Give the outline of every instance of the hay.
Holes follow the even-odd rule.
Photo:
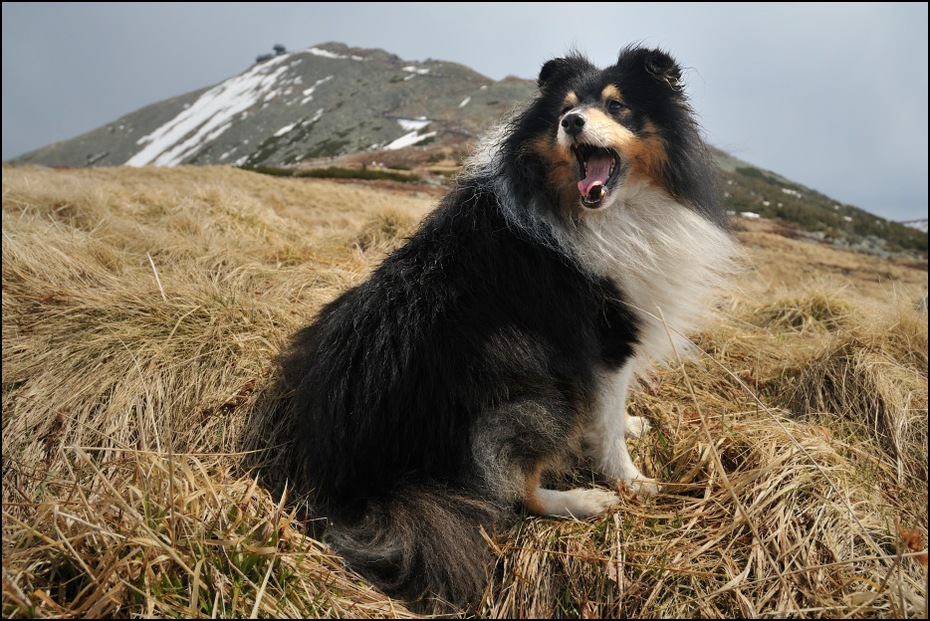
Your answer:
[[[895,465],[897,486],[905,488],[914,482],[920,482],[925,493],[927,480],[927,323],[916,321],[909,309],[901,309],[904,313],[844,333],[829,341],[822,350],[798,368],[787,368],[782,373],[792,381],[784,381],[775,386],[773,398],[798,415],[837,428],[841,425],[847,435],[863,442],[875,442]]]
[[[366,252],[373,251],[379,251],[385,254],[400,245],[404,239],[413,233],[418,221],[407,212],[400,209],[387,209],[376,213],[364,224],[357,238],[356,242],[361,250]]]
[[[130,616],[406,617],[411,614],[344,569],[296,513],[300,503],[280,470],[290,432],[275,415],[283,398],[271,362],[284,340],[326,302],[359,281],[408,234],[436,199],[421,189],[317,180],[280,179],[220,168],[59,170],[3,168],[3,617]],[[701,355],[661,370],[633,396],[632,413],[649,417],[657,429],[634,444],[634,459],[665,484],[662,495],[648,501],[628,494],[617,511],[583,522],[525,517],[503,532],[489,534],[498,556],[480,617],[699,616],[918,617],[926,611],[927,448],[927,315],[911,303],[926,294],[927,271],[777,237],[752,224],[739,234],[751,248],[756,267],[742,279],[743,292],[720,298],[721,318],[694,338]],[[609,484],[580,467],[576,482]],[[259,465],[267,487],[255,483]]]
[[[114,459],[106,460],[98,450],[67,447],[69,471],[49,481],[26,522],[10,507],[4,509],[4,527],[17,530],[16,541],[4,546],[4,613],[19,616],[100,618],[114,616],[252,617],[256,616],[302,618],[337,616],[361,618],[410,615],[375,592],[347,577],[336,560],[317,542],[306,537],[281,502],[276,503],[248,477],[233,477],[217,458],[124,451]]]
[[[806,295],[788,297],[763,306],[754,312],[752,321],[761,327],[777,330],[791,329],[803,331],[820,327],[827,330],[835,330],[841,327],[851,312],[849,305],[844,299],[836,295],[829,295],[819,290]]]

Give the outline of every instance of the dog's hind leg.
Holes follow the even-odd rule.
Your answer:
[[[613,492],[596,488],[578,488],[564,491],[547,489],[540,486],[541,470],[541,464],[526,478],[526,494],[524,498],[524,503],[528,510],[539,515],[581,519],[604,512],[611,507],[619,504],[620,498]]]
[[[558,465],[572,450],[570,446],[578,436],[573,410],[559,393],[541,388],[532,398],[507,403],[487,412],[472,430],[472,455],[475,468],[475,486],[501,507],[521,502],[533,513],[549,516],[584,518],[602,512],[621,501],[615,492],[594,488],[583,488],[560,491],[540,487],[541,475],[545,464]]]
[[[654,479],[644,476],[634,464],[626,443],[626,435],[637,437],[650,428],[649,423],[641,417],[629,417],[626,413],[626,400],[636,361],[631,358],[623,367],[611,377],[605,378],[600,399],[591,424],[586,433],[586,442],[589,452],[602,472],[623,482],[635,491],[648,494],[658,493],[658,482]]]

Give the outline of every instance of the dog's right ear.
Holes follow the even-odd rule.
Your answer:
[[[557,83],[559,78],[563,76],[577,74],[594,67],[586,58],[579,55],[572,55],[564,58],[557,58],[547,61],[543,66],[538,77],[537,84],[540,90],[544,91],[553,84]]]
[[[567,59],[563,58],[557,58],[547,61],[543,66],[538,77],[537,84],[540,90],[545,90],[547,84],[551,83],[554,77],[564,71],[569,63]]]

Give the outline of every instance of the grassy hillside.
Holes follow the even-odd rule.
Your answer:
[[[3,169],[3,569],[3,617],[123,616],[405,617],[411,614],[345,570],[300,520],[280,487],[264,488],[255,477],[273,481],[282,450],[254,453],[254,448],[284,441],[288,426],[273,416],[286,397],[276,386],[272,359],[290,333],[311,320],[321,305],[363,278],[433,205],[441,189],[384,181],[280,178],[229,168],[51,170],[16,167]],[[927,262],[881,259],[786,236],[781,224],[751,220],[736,233],[747,247],[747,268],[720,297],[715,320],[694,338],[697,354],[661,370],[633,396],[632,413],[649,417],[657,429],[632,447],[641,469],[667,483],[654,500],[625,495],[623,506],[606,516],[581,522],[525,517],[493,536],[497,558],[481,617],[759,617],[917,617],[926,615],[927,457],[927,315],[914,304],[927,293]]]
[[[840,203],[816,191],[791,181],[783,177],[734,158],[721,151],[714,151],[721,173],[727,206],[737,213],[745,211],[756,213],[763,217],[793,223],[802,231],[817,238],[881,256],[893,254],[919,254],[926,258],[928,249],[927,234],[899,223],[880,218],[856,207]]]
[[[727,208],[737,214],[747,212],[784,223],[795,230],[795,235],[886,258],[893,256],[927,260],[928,238],[925,232],[877,216],[854,206],[843,204],[821,193],[738,159],[720,150],[712,149],[718,167],[720,184]],[[248,170],[283,176],[309,176],[369,179],[386,178],[415,183],[447,185],[475,144],[474,139],[458,136],[453,139],[445,139],[439,144],[418,145],[394,151],[367,151],[338,158],[309,159],[296,166],[242,166]]]

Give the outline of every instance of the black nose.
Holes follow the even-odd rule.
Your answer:
[[[561,122],[561,125],[568,135],[574,136],[578,135],[583,130],[585,123],[585,119],[580,113],[571,113],[564,116]]]

